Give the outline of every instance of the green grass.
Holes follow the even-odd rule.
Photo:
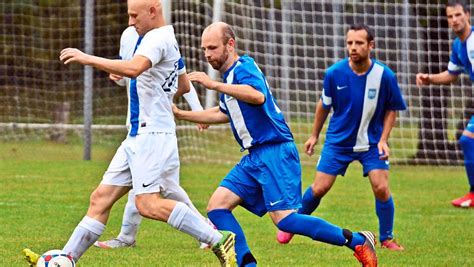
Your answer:
[[[28,247],[41,252],[63,246],[74,228],[86,212],[89,195],[98,183],[115,148],[111,146],[96,146],[93,152],[94,161],[86,162],[81,160],[83,150],[79,145],[37,144],[12,144],[0,143],[0,266],[26,266],[20,254],[21,248]],[[402,254],[378,249],[380,266],[473,266],[472,230],[474,225],[474,209],[457,209],[450,206],[449,201],[465,192],[467,185],[463,167],[393,166],[391,172],[391,187],[396,205],[395,235],[406,249]],[[79,266],[219,266],[212,252],[198,250],[198,243],[191,238],[173,229],[166,224],[145,219],[139,231],[137,248],[109,251],[92,248],[82,257]],[[297,237],[288,245],[278,245],[275,240],[276,230],[268,216],[259,218],[238,207],[235,214],[246,233],[249,244],[260,266],[359,266],[347,248],[336,247],[316,242],[304,237]],[[331,192],[326,196],[316,214],[335,224],[354,230],[378,230],[373,197],[367,179],[361,177],[361,168],[355,162],[344,177],[339,178]],[[198,164],[184,163],[181,169],[182,184],[199,210],[204,212],[209,196],[232,165]],[[102,236],[106,239],[118,234],[125,198],[113,208],[107,229]],[[305,189],[314,176],[314,167],[305,167],[303,171],[303,185]]]

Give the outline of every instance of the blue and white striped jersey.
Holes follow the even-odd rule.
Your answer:
[[[283,116],[274,99],[270,91],[269,86],[264,75],[255,62],[251,57],[245,55],[240,57],[229,70],[226,71],[223,76],[223,81],[228,84],[242,84],[249,85],[264,94],[265,98],[265,102],[261,105],[255,105],[244,102],[225,94],[220,94],[220,110],[228,116],[230,120],[230,124],[235,138],[243,149],[247,149],[253,146],[272,143],[277,143],[293,141],[293,137],[290,130],[285,121]]]
[[[474,36],[472,33],[474,31],[474,27],[471,28],[471,33],[463,43],[458,37],[453,41],[449,64],[448,65],[448,70],[450,74],[457,75],[461,74],[463,72],[469,75],[471,81],[474,81],[474,72],[473,68],[474,64],[473,65],[474,57]]]
[[[330,120],[326,135],[325,145],[329,145],[344,150],[357,152],[360,151],[366,151],[372,146],[376,146],[380,139],[383,128],[384,115],[387,110],[402,110],[406,109],[406,105],[402,97],[395,74],[388,67],[373,59],[371,68],[363,75],[358,75],[354,73],[349,64],[349,58],[340,61],[328,68],[324,80],[322,96],[323,108],[328,109],[333,108],[333,114]]]

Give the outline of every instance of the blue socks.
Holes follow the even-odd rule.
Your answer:
[[[302,202],[302,206],[298,211],[298,213],[303,214],[310,214],[319,206],[321,199],[321,198],[314,196],[312,192],[311,186],[309,186],[303,195]]]
[[[470,192],[474,192],[474,139],[466,136],[462,135],[459,140],[459,143],[463,151],[464,157],[465,166],[468,179],[470,186]]]
[[[376,209],[376,213],[378,217],[379,221],[379,227],[380,241],[382,241],[393,238],[394,213],[394,205],[393,200],[391,195],[388,200],[384,202],[380,200],[376,199],[375,207]]]
[[[296,213],[292,213],[280,221],[277,226],[282,231],[306,236],[318,241],[335,245],[341,246],[346,244],[346,239],[343,234],[343,229],[337,226],[331,224],[320,218]]]
[[[255,260],[250,252],[245,236],[241,227],[235,218],[230,210],[226,209],[217,209],[211,211],[207,213],[208,217],[215,226],[220,230],[225,230],[233,232],[236,235],[235,240],[235,249],[237,257],[237,264],[240,266],[256,266],[256,262],[247,262],[250,260]]]

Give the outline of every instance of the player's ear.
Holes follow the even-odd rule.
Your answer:
[[[373,40],[369,42],[369,46],[371,49],[375,49],[375,41]]]
[[[227,43],[227,45],[232,46],[230,47],[235,48],[235,39],[231,38],[230,37]]]

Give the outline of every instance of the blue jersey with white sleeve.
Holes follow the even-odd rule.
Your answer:
[[[333,114],[330,120],[326,135],[325,145],[327,145],[347,151],[359,152],[360,151],[366,151],[371,147],[376,146],[380,139],[383,129],[383,123],[385,114],[387,110],[402,110],[406,109],[406,105],[404,101],[394,72],[384,65],[372,58],[372,64],[368,71],[363,75],[358,75],[354,73],[349,64],[349,59],[347,58],[330,67],[327,71],[324,80],[322,96],[323,108],[328,109],[333,109]]]
[[[463,43],[458,37],[453,41],[449,64],[448,65],[448,72],[454,75],[458,75],[464,72],[469,75],[471,81],[474,81],[474,72],[473,68],[474,64],[473,65],[474,57],[474,36],[472,33],[474,31],[474,27],[471,28],[471,33]]]
[[[260,105],[250,104],[225,94],[220,94],[220,110],[228,116],[233,133],[236,140],[244,150],[254,146],[272,143],[279,143],[293,141],[293,137],[290,130],[285,121],[280,109],[278,107],[270,91],[269,86],[264,75],[255,62],[251,57],[245,55],[240,57],[223,75],[223,81],[228,84],[236,84],[249,85],[260,92],[265,96],[265,102]]]

